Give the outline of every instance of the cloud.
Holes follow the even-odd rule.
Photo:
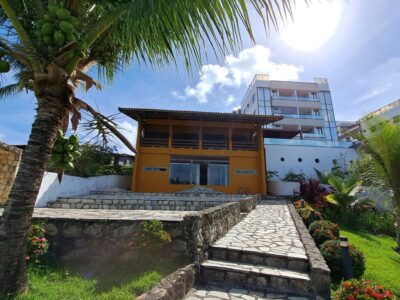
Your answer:
[[[358,87],[360,91],[360,95],[353,100],[353,104],[358,104],[362,102],[371,102],[374,100],[378,100],[390,92],[393,94],[398,94],[400,91],[400,57],[391,58],[378,66],[374,69],[368,74],[364,77],[358,80]],[[391,99],[385,99],[386,102]]]
[[[232,104],[233,104],[233,103],[236,99],[233,95],[229,95],[227,99],[225,104],[228,106]]]
[[[128,140],[134,147],[136,147],[137,127],[138,126],[134,125],[127,121],[122,121],[124,122],[117,122],[117,126],[118,126],[120,131]],[[119,152],[122,153],[129,154],[133,154],[132,151],[127,148],[123,143],[118,140],[119,148]]]
[[[258,45],[251,48],[247,48],[239,53],[238,56],[230,55],[226,56],[223,65],[213,64],[203,65],[199,74],[199,81],[196,85],[186,87],[183,96],[174,90],[173,95],[177,98],[188,98],[193,97],[197,99],[199,103],[204,103],[208,101],[208,96],[216,88],[230,87],[237,88],[249,84],[255,74],[268,74],[272,80],[297,80],[299,77],[299,73],[303,71],[303,67],[289,64],[283,64],[277,63],[271,60],[271,49]]]

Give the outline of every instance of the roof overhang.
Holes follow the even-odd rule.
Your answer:
[[[140,116],[143,119],[160,119],[183,120],[192,120],[219,122],[227,122],[246,123],[263,125],[276,122],[284,118],[280,116],[256,115],[233,113],[214,112],[194,111],[172,110],[155,109],[139,108],[119,108],[119,111],[130,117],[135,120],[138,120]]]

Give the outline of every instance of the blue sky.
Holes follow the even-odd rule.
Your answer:
[[[107,114],[117,113],[117,107],[142,107],[215,111],[229,111],[238,106],[254,73],[270,73],[274,78],[307,81],[312,81],[314,77],[328,78],[332,94],[337,120],[355,120],[362,115],[400,98],[400,10],[396,9],[397,0],[333,0],[333,6],[339,5],[339,12],[332,34],[321,46],[312,51],[303,51],[293,47],[283,40],[284,30],[279,33],[272,31],[266,35],[259,20],[253,15],[253,23],[258,45],[254,45],[245,37],[242,49],[224,58],[218,60],[210,54],[200,70],[194,69],[190,76],[183,67],[167,66],[162,69],[153,69],[133,62],[131,66],[118,76],[110,86],[105,84],[101,92],[93,90],[80,96],[99,108],[102,113]],[[35,97],[23,93],[10,99],[0,102],[0,140],[12,144],[21,144],[26,143],[34,115]],[[123,116],[119,121],[129,137],[134,140],[136,123]],[[310,15],[310,20],[316,20],[314,26],[324,33],[324,21]],[[301,32],[300,37],[308,38],[313,37],[314,33]],[[211,49],[205,49],[209,54]]]

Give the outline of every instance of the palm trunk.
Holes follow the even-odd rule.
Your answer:
[[[0,219],[0,298],[7,297],[27,290],[28,286],[25,257],[26,255],[26,248],[27,234],[31,221],[34,206],[49,157],[51,153],[58,129],[67,115],[64,101],[66,93],[58,86],[46,86],[46,95],[53,95],[51,96],[43,96],[43,94],[38,96],[38,108],[26,148],[22,155],[20,165],[6,206],[3,215]]]

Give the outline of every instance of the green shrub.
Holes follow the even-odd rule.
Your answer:
[[[342,258],[342,254],[339,240],[330,240],[323,243],[320,248],[322,254],[331,271],[331,277],[333,282],[340,282],[344,276],[343,262]],[[356,278],[360,278],[364,274],[365,270],[365,260],[364,256],[362,252],[352,245],[349,245],[349,252],[351,260],[353,275]]]
[[[161,247],[171,242],[171,235],[166,231],[164,229],[162,222],[155,220],[149,221],[143,221],[140,226],[140,228],[138,232],[134,234],[131,246],[132,245],[136,247],[150,247],[150,249],[156,249]]]
[[[299,214],[306,226],[308,226],[313,222],[319,220],[323,219],[322,218],[320,213],[309,206],[305,206],[305,207],[298,208],[297,210]]]
[[[334,294],[334,299],[339,300],[352,300],[381,299],[386,300],[395,299],[394,295],[392,291],[381,286],[373,284],[369,281],[363,280],[353,280],[347,281],[342,283],[340,289]]]
[[[363,212],[352,210],[339,211],[339,210],[332,208],[330,209],[326,209],[322,211],[323,218],[339,224],[348,228],[360,231],[365,231],[374,234],[383,234],[391,236],[396,236],[395,225],[395,219],[393,214],[389,212],[376,212],[372,210],[363,211]]]
[[[324,243],[325,241],[332,240],[337,240],[339,237],[339,226],[336,224],[326,220],[321,220],[317,221],[314,221],[314,222],[310,224],[309,229],[310,233],[312,236],[318,247]]]

